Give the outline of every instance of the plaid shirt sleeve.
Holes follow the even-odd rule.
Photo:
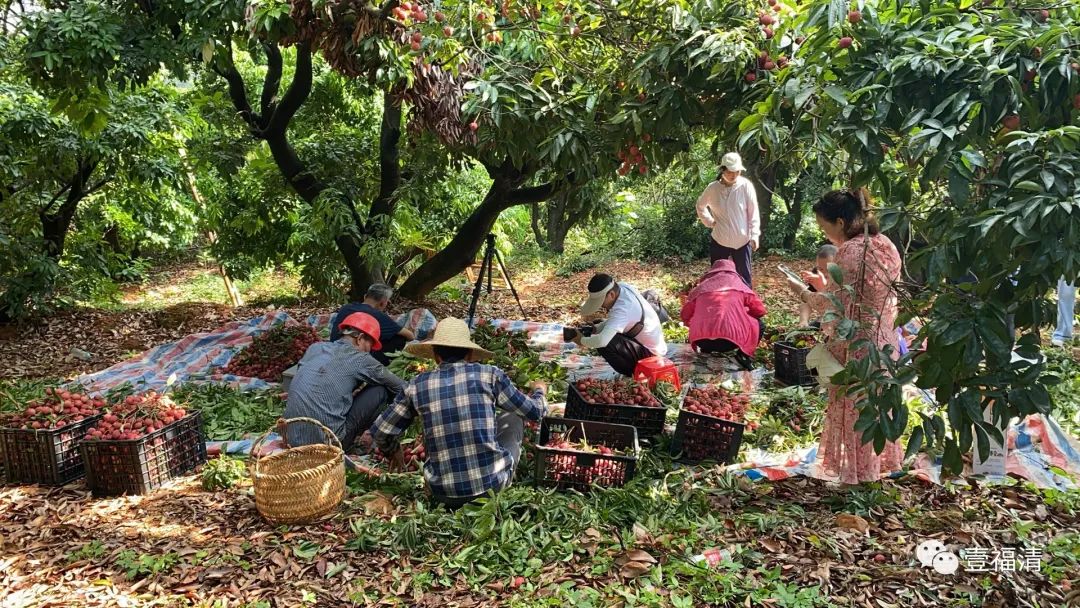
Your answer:
[[[505,373],[498,368],[494,368],[494,378],[496,401],[498,407],[533,421],[538,421],[546,414],[547,408],[546,400],[543,392],[538,389],[534,390],[531,395],[527,396],[517,389]]]
[[[417,413],[413,403],[411,394],[414,389],[413,385],[409,384],[398,394],[397,398],[381,413],[372,426],[372,435],[376,446],[385,454],[391,454],[397,451],[399,444],[399,436],[406,431],[411,424]]]

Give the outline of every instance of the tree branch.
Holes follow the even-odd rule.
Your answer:
[[[508,192],[505,198],[505,202],[510,206],[522,204],[543,202],[550,198],[556,189],[558,182],[550,182],[544,185],[515,189]]]
[[[379,192],[371,206],[369,217],[392,214],[395,200],[394,195],[401,182],[400,154],[399,143],[401,135],[401,126],[402,112],[400,102],[393,99],[388,93],[384,98],[379,147],[380,177]]]
[[[267,55],[267,72],[264,80],[260,104],[261,108],[261,112],[264,117],[272,115],[273,110],[273,106],[279,91],[281,82],[283,65],[282,56],[279,48],[273,44],[265,44],[264,48]],[[266,125],[261,125],[265,128]]]
[[[313,75],[311,46],[309,42],[302,42],[295,47],[297,48],[294,75],[290,86],[267,122],[266,132],[271,133],[284,133],[295,114],[307,99],[311,92]]]
[[[253,129],[260,127],[260,121],[253,111],[248,100],[245,84],[241,75],[234,65],[231,46],[227,45],[228,51],[228,66],[223,71],[215,66],[213,70],[227,82],[230,99],[243,120]]]
[[[99,181],[85,190],[84,196],[91,194],[96,191],[108,184],[114,176],[112,175],[105,176]]]
[[[63,188],[56,192],[49,202],[41,211],[41,213],[48,214],[52,207],[59,199],[62,196],[72,187],[72,180],[65,184]]]

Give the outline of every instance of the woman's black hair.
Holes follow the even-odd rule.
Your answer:
[[[469,355],[471,351],[469,348],[452,347],[436,345],[432,347],[434,354],[443,362],[452,363],[465,360]]]
[[[857,190],[835,190],[826,193],[814,204],[812,210],[818,216],[831,223],[835,223],[844,219],[844,231],[847,238],[853,238],[865,232],[871,235],[877,235],[880,231],[879,223],[871,211],[871,200],[868,190],[864,188]]]

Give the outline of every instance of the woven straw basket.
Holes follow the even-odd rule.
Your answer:
[[[277,421],[283,438],[288,425],[297,422],[305,422],[317,425],[334,445],[315,444],[296,447],[262,458],[258,457],[258,448],[267,438],[272,430],[265,433],[253,444],[250,456],[255,500],[258,511],[267,520],[275,524],[299,524],[311,522],[333,511],[343,500],[345,493],[345,476],[343,451],[337,437],[316,419],[299,417]]]

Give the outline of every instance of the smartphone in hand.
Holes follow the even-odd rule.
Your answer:
[[[779,264],[777,268],[789,278],[800,283],[805,285],[806,281],[802,277],[798,275],[782,264]]]

